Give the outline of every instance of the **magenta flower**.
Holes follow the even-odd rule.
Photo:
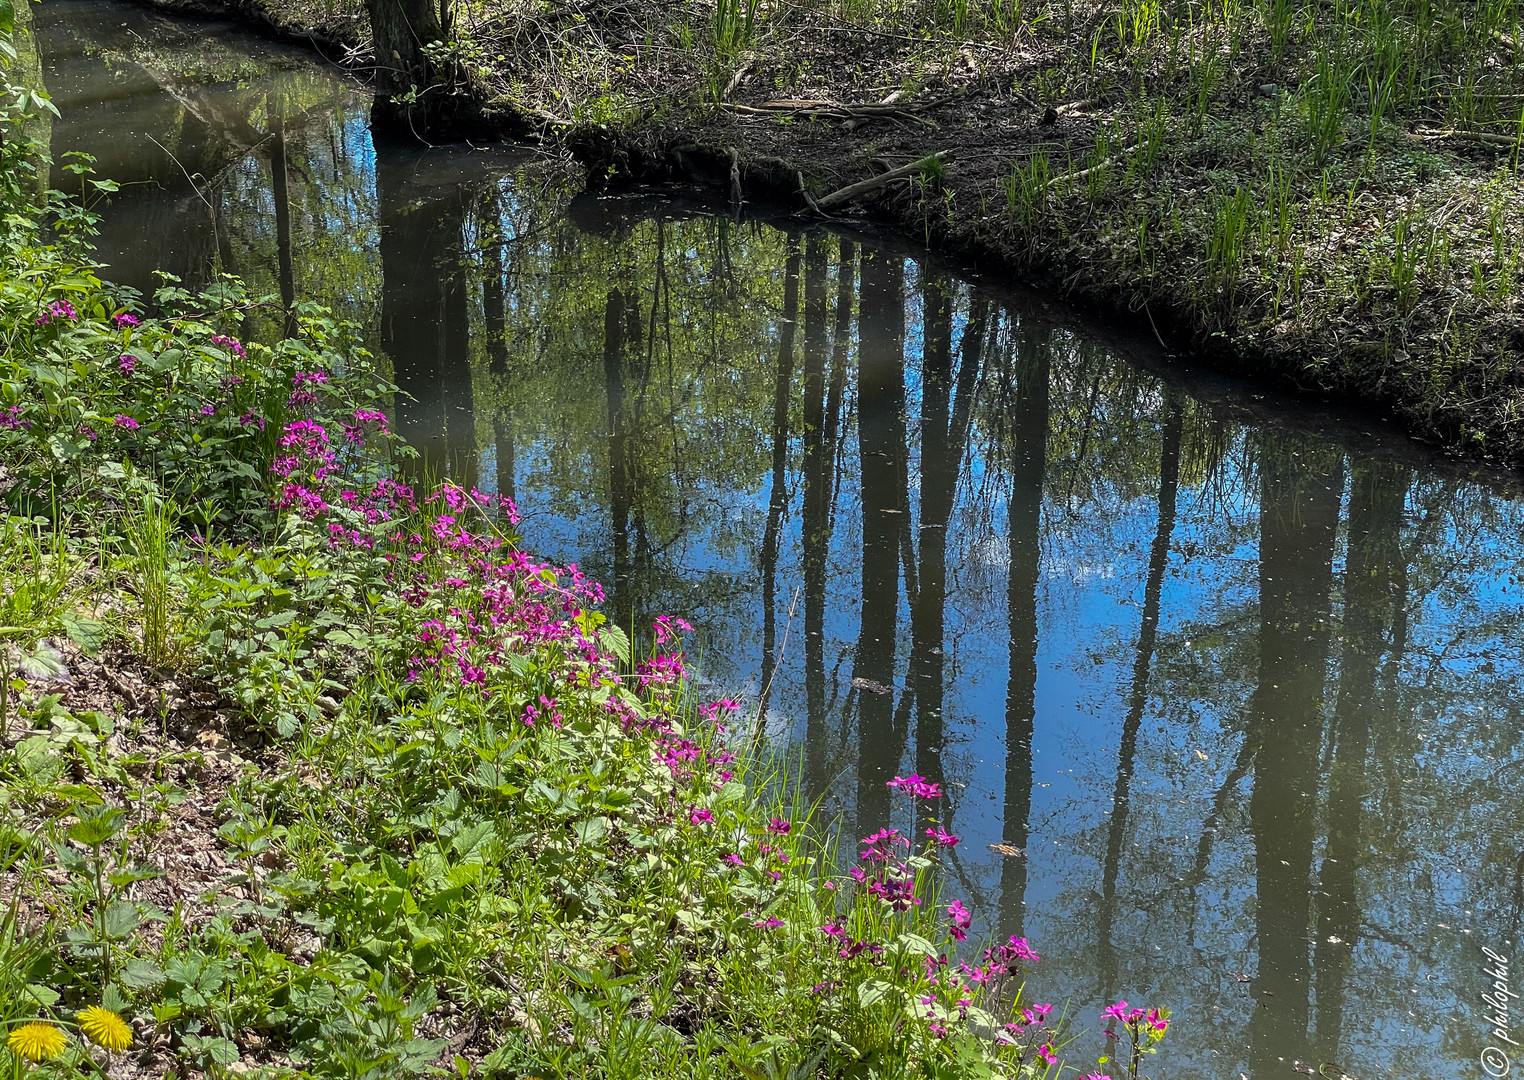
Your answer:
[[[1050,1044],[1044,1043],[1038,1048],[1038,1054],[1043,1060],[1047,1064],[1051,1066],[1057,1062],[1057,1059]]]
[[[711,810],[707,808],[698,808],[690,810],[690,822],[695,825],[711,823],[715,820]]]
[[[896,776],[893,780],[886,782],[886,786],[900,789],[915,798],[930,799],[940,798],[942,794],[938,783],[928,781],[918,775],[913,774],[909,777],[903,778]]]
[[[1008,954],[1008,958],[1012,958],[1035,963],[1040,962],[1040,957],[1029,945],[1026,939],[1012,936],[1007,945],[1003,947],[1003,951]]]
[[[113,320],[120,326],[129,328],[141,325],[141,321],[135,316],[129,313],[117,313],[112,316]]]
[[[781,835],[786,835],[790,833],[792,826],[788,820],[776,817],[770,819],[766,829],[767,832]]]
[[[933,845],[940,847],[944,846],[949,848],[957,845],[961,838],[939,827],[934,828],[928,827],[925,831],[927,837],[931,839]]]
[[[242,359],[246,359],[246,352],[244,346],[234,338],[222,335],[215,335],[210,340],[210,344],[221,347]]]
[[[767,919],[755,922],[753,924],[756,928],[773,929],[784,927],[785,925],[784,921],[775,917],[768,917]]]
[[[740,868],[746,866],[744,861],[737,853],[731,853],[724,856],[725,860],[735,867]]]
[[[971,924],[971,915],[960,900],[954,900],[947,908],[950,922],[950,932],[955,940],[962,941],[967,937],[967,931]]]
[[[1103,1017],[1115,1018],[1126,1024],[1127,1018],[1128,1003],[1124,1000],[1119,1000],[1118,1002],[1105,1008],[1102,1013]]]
[[[692,632],[693,627],[683,619],[669,615],[658,616],[654,621],[653,626],[656,632],[655,639],[657,644],[663,644],[677,637],[677,631]]]
[[[134,430],[140,427],[139,423],[134,419],[129,416],[122,414],[118,414],[113,417],[113,422],[115,426],[130,430]]]
[[[35,323],[40,326],[47,325],[52,321],[56,319],[67,321],[74,321],[77,317],[77,313],[71,304],[65,300],[55,300],[49,304],[42,314],[36,318]]]
[[[120,370],[124,375],[129,375],[133,374],[135,366],[135,358],[128,354],[122,354],[118,357]]]

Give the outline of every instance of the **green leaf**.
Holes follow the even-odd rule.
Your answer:
[[[81,816],[80,820],[68,828],[67,835],[70,840],[92,847],[97,847],[112,839],[123,826],[125,813],[121,808],[109,807],[89,816]]]
[[[52,988],[39,984],[27,984],[23,992],[24,997],[29,999],[39,1007],[46,1009],[56,1005],[61,998],[60,994]]]
[[[107,908],[104,916],[102,928],[104,935],[110,940],[125,940],[136,930],[140,923],[140,916],[136,905],[129,902],[120,902],[111,905]]]
[[[22,772],[36,783],[46,785],[57,779],[63,773],[64,763],[49,738],[39,735],[24,739],[13,748],[16,762]]]
[[[22,677],[32,682],[70,682],[70,674],[64,662],[64,655],[51,641],[43,640],[28,652],[22,653],[17,664],[17,670]]]
[[[631,643],[625,631],[617,625],[611,625],[599,630],[600,645],[605,649],[613,653],[619,659],[622,664],[628,665],[631,660]]]
[[[870,1008],[882,1001],[894,990],[893,986],[883,979],[871,978],[858,985],[857,990],[857,995],[860,1006],[865,1009]]]
[[[591,846],[597,844],[608,833],[609,823],[608,819],[601,816],[591,818],[577,822],[574,827],[574,832],[581,844],[585,846]]]
[[[120,974],[120,979],[124,986],[135,989],[146,989],[162,984],[166,977],[164,972],[158,965],[147,959],[139,958],[129,961]]]
[[[907,951],[930,957],[938,957],[938,952],[934,945],[927,939],[917,934],[908,932],[899,936],[898,943]]]
[[[82,616],[72,611],[66,610],[61,619],[64,630],[71,641],[87,654],[92,655],[99,651],[105,640],[107,632],[106,624],[99,620]]]

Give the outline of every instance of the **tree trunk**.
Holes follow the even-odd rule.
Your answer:
[[[376,69],[376,98],[372,121],[377,125],[422,133],[441,113],[440,103],[447,91],[447,87],[435,85],[437,72],[423,49],[444,39],[436,0],[368,0]]]

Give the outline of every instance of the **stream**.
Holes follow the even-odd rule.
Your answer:
[[[1148,325],[1109,326],[1043,297],[965,275],[907,245],[781,216],[732,221],[718,205],[671,196],[572,197],[555,163],[529,148],[374,146],[365,87],[318,57],[220,23],[181,20],[107,0],[50,0],[33,14],[46,87],[63,114],[51,127],[55,187],[79,185],[59,167],[76,150],[123,187],[101,211],[100,251],[111,278],[151,295],[163,270],[192,288],[234,272],[258,293],[323,304],[358,324],[401,388],[394,424],[423,453],[419,468],[516,499],[532,550],[580,566],[608,586],[610,615],[628,627],[670,612],[691,621],[706,695],[741,698],[783,750],[794,779],[851,833],[928,827],[884,782],[915,771],[951,792],[941,823],[962,837],[942,893],[975,908],[983,934],[1028,936],[1042,957],[1029,991],[1071,1009],[1087,1033],[1071,1060],[1094,1062],[1100,1007],[1117,999],[1172,1008],[1175,1020],[1149,1075],[1176,1080],[1327,1075],[1478,1078],[1490,1034],[1484,949],[1512,958],[1524,901],[1521,501],[1503,479],[1474,478],[1365,422],[1245,387],[1171,374]],[[255,314],[249,336],[279,336],[279,316]]]

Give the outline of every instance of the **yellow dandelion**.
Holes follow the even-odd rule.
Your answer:
[[[128,1049],[132,1044],[133,1033],[129,1025],[116,1013],[98,1006],[90,1006],[77,1015],[81,1030],[91,1041],[112,1052],[119,1052]]]
[[[16,1055],[35,1062],[53,1059],[62,1053],[66,1045],[65,1033],[54,1025],[43,1022],[29,1022],[13,1029],[8,1036],[7,1046]]]

